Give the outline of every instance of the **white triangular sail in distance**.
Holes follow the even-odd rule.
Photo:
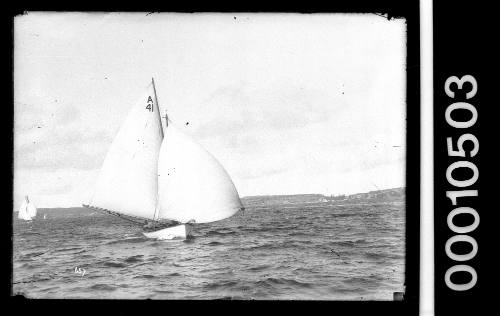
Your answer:
[[[30,217],[32,218],[36,217],[37,213],[37,209],[33,203],[33,202],[29,201],[27,207],[27,211]]]
[[[158,218],[175,220],[184,223],[193,220],[197,223],[203,223],[217,221],[230,217],[243,208],[236,189],[229,175],[219,162],[207,151],[188,136],[184,134],[169,121],[165,129],[165,133],[158,161],[158,173],[159,207]]]
[[[22,220],[27,220],[27,221],[31,220],[31,216],[29,215],[28,210],[27,208],[28,204],[26,200],[23,200],[23,201],[19,210],[18,214],[18,218]]]
[[[153,219],[155,213],[157,201],[157,176],[158,156],[163,136],[158,105],[153,82],[147,87],[147,93],[133,106],[115,138],[106,156],[95,188],[95,192],[90,201],[90,206],[105,209],[130,216]]]

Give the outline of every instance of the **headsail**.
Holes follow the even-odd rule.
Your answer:
[[[147,93],[134,105],[115,138],[106,156],[95,188],[95,192],[90,201],[90,206],[109,210],[130,216],[153,219],[157,202],[157,175],[158,157],[163,135],[158,105],[153,82],[147,87]]]
[[[168,125],[165,129],[164,139],[161,148],[158,162],[159,218],[175,220],[181,222],[187,222],[194,219],[198,223],[212,222],[230,217],[243,208],[236,189],[226,170],[221,165],[211,154],[189,137],[176,128],[169,120]]]

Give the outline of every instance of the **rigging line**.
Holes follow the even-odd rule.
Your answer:
[[[152,84],[154,92],[156,106],[161,129],[162,138],[163,140],[164,135],[163,124],[161,119],[161,115],[158,101],[157,94],[154,81],[154,78],[152,78]],[[167,114],[165,112],[165,123],[167,127],[168,125]]]
[[[127,215],[123,215],[119,214],[119,213],[104,209],[97,208],[89,205],[84,205],[84,207],[109,214],[120,218],[137,224],[142,224],[145,222],[141,221],[140,222],[140,218],[136,217],[138,220],[133,220],[128,217],[132,217],[134,216]]]
[[[155,210],[154,208],[153,216],[152,220],[155,221],[156,221],[157,212],[158,208],[158,193],[157,191],[156,197]]]
[[[158,189],[157,187],[156,194],[156,200],[155,207],[153,215],[153,221],[157,221],[159,218],[159,206],[158,208],[159,200],[159,196]]]
[[[160,109],[158,101],[157,94],[154,81],[154,79],[152,76],[152,83],[155,99],[155,103],[157,112],[157,116],[160,124],[160,130],[162,139],[163,141],[164,135],[163,125],[161,117],[160,110]],[[159,218],[159,208],[158,210],[159,196],[158,191],[157,189],[156,196],[156,200],[155,209],[153,215],[153,221],[156,221],[157,217]],[[165,114],[166,121],[166,125],[168,125],[167,120],[167,115]]]
[[[143,224],[143,222],[140,222],[137,220],[130,219],[131,216],[126,216],[126,217],[118,213],[110,211],[104,210],[106,212],[110,214],[125,220],[138,224]]]
[[[160,109],[158,101],[157,94],[154,81],[154,79],[152,76],[152,83],[155,99],[155,103],[157,112],[157,116],[160,124],[160,130],[162,139],[163,141],[164,136],[164,132],[162,120],[160,112]],[[158,191],[157,189],[156,196],[156,202],[154,211],[153,216],[153,221],[157,221],[157,216],[159,219],[159,208],[158,210],[159,196]],[[167,120],[167,118],[165,124],[168,125]],[[167,116],[165,113],[165,119]]]

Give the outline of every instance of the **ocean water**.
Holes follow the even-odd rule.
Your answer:
[[[157,241],[144,238],[141,227],[116,217],[81,208],[65,210],[40,209],[35,222],[28,223],[14,219],[13,260],[13,295],[19,294],[29,298],[159,299],[352,300],[393,300],[393,291],[404,291],[405,253],[405,208],[402,202],[338,205],[327,202],[280,204],[267,205],[261,202],[246,206],[246,210],[228,219],[214,223],[196,225],[191,239],[183,241]]]

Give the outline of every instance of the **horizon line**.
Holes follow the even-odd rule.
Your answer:
[[[242,199],[246,198],[259,197],[270,197],[287,196],[308,195],[319,195],[327,197],[329,196],[321,193],[298,193],[296,194],[272,194],[256,195],[244,196],[240,198]],[[364,194],[372,192],[381,191],[400,189],[406,188],[406,186],[401,186],[403,187],[397,187],[381,189],[368,191],[364,192],[360,192],[349,194],[339,194],[334,196],[337,196],[343,195],[347,196],[359,194]],[[45,207],[38,207],[38,209],[44,209],[65,208],[82,208],[83,206],[79,205],[81,206],[67,206]],[[330,196],[333,195],[332,193]]]

